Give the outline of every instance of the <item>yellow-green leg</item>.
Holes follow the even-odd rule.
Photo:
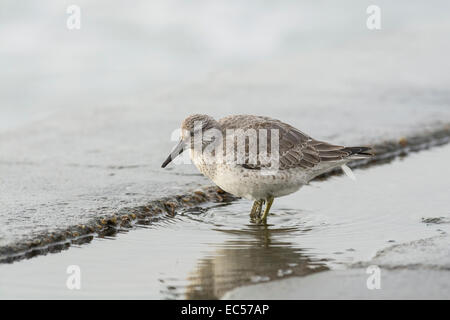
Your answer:
[[[257,219],[260,219],[261,218],[261,214],[262,208],[265,203],[265,200],[261,199],[260,201],[259,199],[259,203],[257,215]]]
[[[250,216],[251,219],[254,220],[260,216],[262,208],[262,201],[264,200],[256,200],[258,201],[254,201],[251,211]]]
[[[269,212],[274,200],[274,197],[269,197],[268,199],[267,197],[265,209],[263,215],[259,220],[259,223],[263,222],[264,223],[268,222],[267,221],[267,217],[269,213]]]

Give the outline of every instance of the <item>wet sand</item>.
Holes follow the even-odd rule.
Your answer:
[[[407,269],[395,270],[381,270],[381,288],[369,290],[365,284],[369,276],[364,269],[329,271],[301,278],[293,278],[276,281],[262,285],[249,286],[237,289],[225,295],[222,299],[241,300],[251,299],[262,300],[271,299],[278,300],[329,299],[397,299],[439,299],[450,299],[450,270],[411,270]]]

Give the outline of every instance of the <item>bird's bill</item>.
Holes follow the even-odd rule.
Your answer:
[[[185,144],[183,140],[181,139],[172,151],[166,160],[163,162],[162,167],[163,168],[164,168],[174,159],[184,151]]]

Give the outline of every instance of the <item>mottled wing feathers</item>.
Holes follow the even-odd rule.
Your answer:
[[[359,155],[362,157],[370,156],[369,148],[363,147],[347,147],[335,145],[320,141],[314,139],[297,129],[287,124],[273,118],[248,115],[236,115],[224,118],[219,121],[223,129],[243,129],[244,131],[250,129],[264,129],[268,130],[267,138],[268,137],[267,147],[270,156],[271,147],[270,130],[275,128],[279,133],[279,169],[283,170],[293,168],[314,169],[320,162],[339,161],[354,155]],[[258,161],[256,164],[248,162],[248,149],[246,145],[246,157],[244,167],[250,169],[260,169],[264,167],[270,166],[270,164],[262,164]]]

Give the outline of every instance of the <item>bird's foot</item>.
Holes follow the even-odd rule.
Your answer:
[[[253,221],[258,225],[267,225],[267,219],[263,219],[260,217],[257,218]]]
[[[267,223],[267,218],[271,207],[274,200],[274,197],[269,197],[266,201],[262,200],[267,203],[266,204],[264,212],[262,216],[261,215],[261,210],[259,213],[258,218],[256,222],[261,225],[266,225]]]

